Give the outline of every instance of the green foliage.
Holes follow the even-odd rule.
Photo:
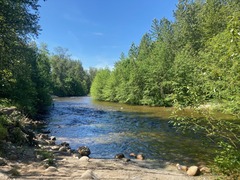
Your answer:
[[[71,59],[71,56],[67,54],[67,50],[60,47],[57,50],[57,54],[52,56],[51,59],[52,76],[53,88],[53,94],[59,96],[78,96],[87,95],[88,91],[86,73],[84,70],[80,61]]]
[[[6,139],[8,135],[7,126],[8,126],[9,122],[6,116],[2,115],[0,115],[0,140],[5,140]]]
[[[240,178],[240,168],[239,170],[240,162],[240,153],[239,149],[228,144],[228,143],[221,142],[219,143],[220,151],[219,149],[217,153],[218,155],[214,158],[218,170],[222,173],[226,175],[228,175],[229,179],[236,179],[236,180]]]
[[[43,57],[36,46],[36,45],[30,43],[30,38],[37,36],[40,29],[38,22],[39,18],[38,11],[39,5],[37,4],[39,0],[29,0],[31,1],[21,0],[14,2],[9,0],[0,1],[0,22],[1,26],[0,31],[0,57],[1,61],[0,72],[0,98],[5,98],[9,99],[20,109],[30,115],[36,114],[39,108],[46,105],[49,105],[51,100],[49,92],[49,85],[47,75],[49,72],[43,66],[48,66],[49,63],[47,62],[46,57]]]
[[[7,129],[4,127],[3,126],[0,122],[0,140],[4,140],[7,136]]]
[[[92,97],[93,97],[98,100],[105,100],[104,87],[106,86],[108,79],[110,76],[110,70],[106,68],[104,69],[97,70],[99,71],[97,73],[92,84],[90,92]],[[105,90],[106,92],[106,89]]]

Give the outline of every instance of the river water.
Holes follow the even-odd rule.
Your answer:
[[[182,164],[207,163],[211,160],[213,149],[210,144],[206,144],[198,136],[193,134],[187,135],[183,135],[177,132],[175,128],[171,126],[168,122],[170,119],[172,109],[170,108],[139,106],[132,106],[123,104],[95,101],[88,97],[74,97],[72,98],[56,98],[54,101],[54,105],[45,119],[48,123],[47,127],[50,131],[52,136],[56,136],[59,142],[65,141],[70,143],[71,148],[76,149],[80,146],[86,145],[91,149],[91,158],[113,158],[118,153],[124,153],[127,157],[131,153],[142,153],[150,160],[163,160],[173,162],[178,162]]]

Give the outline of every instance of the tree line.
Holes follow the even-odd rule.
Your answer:
[[[159,20],[154,18],[150,31],[143,35],[139,45],[133,43],[130,48],[127,55],[122,53],[119,60],[115,64],[113,69],[104,68],[98,71],[91,87],[91,94],[94,98],[99,100],[151,106],[174,106],[180,109],[190,106],[195,111],[200,114],[200,117],[183,117],[176,115],[169,123],[182,132],[197,133],[200,137],[205,137],[204,141],[208,141],[215,144],[217,151],[215,157],[210,157],[215,163],[218,170],[226,175],[231,179],[238,179],[240,175],[240,171],[238,167],[240,163],[240,127],[239,123],[240,111],[240,0],[179,0],[174,15],[174,21],[172,22],[165,18]],[[200,105],[205,105],[207,104],[214,106],[220,111],[234,115],[237,121],[220,120],[207,109],[199,109]]]
[[[220,103],[224,106],[224,110],[239,116],[240,108],[240,64],[239,60],[240,30],[240,2],[237,0],[211,0],[207,1],[201,0],[180,0],[174,13],[175,20],[172,22],[165,18],[160,20],[154,19],[150,31],[143,35],[139,45],[132,44],[127,55],[122,54],[119,60],[111,71],[107,68],[99,71],[93,83],[91,90],[91,95],[95,98],[99,100],[155,106],[172,106],[177,104],[182,106],[199,105],[208,102]]]
[[[21,0],[17,1],[7,0],[1,0],[0,3],[0,83],[0,98],[1,104],[8,102],[15,105],[25,113],[31,115],[33,115],[50,105],[52,100],[51,95],[64,96],[79,96],[88,94],[93,77],[90,77],[95,74],[96,69],[92,68],[88,70],[84,70],[80,61],[72,58],[64,48],[57,48],[56,53],[50,53],[46,44],[37,45],[31,40],[37,37],[41,27],[38,24],[39,19],[38,8],[39,10],[38,0]]]

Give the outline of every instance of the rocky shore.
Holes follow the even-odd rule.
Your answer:
[[[190,179],[215,179],[215,177],[210,174],[210,169],[203,167],[199,167],[195,166],[189,167],[183,165],[160,161],[153,161],[147,160],[143,154],[129,154],[130,159],[125,158],[124,154],[118,154],[112,159],[95,159],[91,158],[90,149],[86,147],[81,147],[77,150],[73,150],[67,142],[63,142],[60,144],[56,144],[56,137],[50,136],[44,133],[37,133],[33,131],[31,127],[41,125],[42,121],[34,121],[28,118],[19,115],[19,113],[14,109],[5,110],[0,111],[0,113],[21,119],[7,129],[12,133],[17,132],[22,135],[22,138],[18,137],[18,141],[22,141],[21,143],[13,141],[14,136],[8,137],[8,139],[0,142],[1,153],[0,156],[0,180],[17,179],[23,180],[28,179],[57,179],[55,180],[64,179],[140,179],[147,180],[156,179],[175,179],[179,180]]]

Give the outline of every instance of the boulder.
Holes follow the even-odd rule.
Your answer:
[[[121,159],[125,158],[125,157],[123,153],[120,153],[115,155],[115,159]]]
[[[187,171],[187,175],[192,176],[196,176],[200,174],[200,171],[198,167],[196,166],[193,166],[189,167]]]
[[[90,149],[86,146],[82,146],[78,148],[78,151],[81,156],[89,156],[91,153]]]

